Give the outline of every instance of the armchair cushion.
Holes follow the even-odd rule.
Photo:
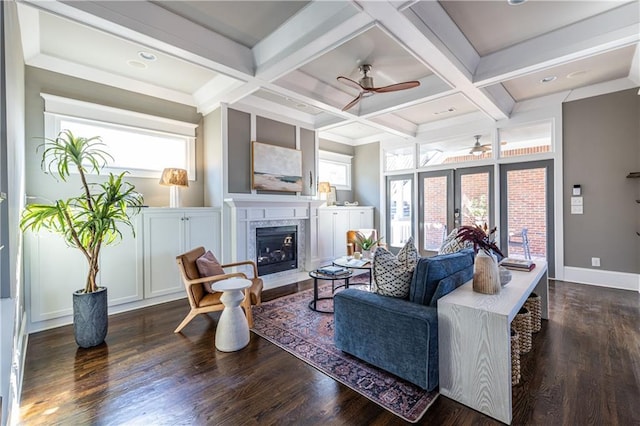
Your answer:
[[[414,270],[416,266],[419,256],[411,236],[403,248],[399,251],[397,256],[380,246],[376,251],[373,260],[373,273],[375,284],[375,292],[381,295],[402,298],[407,298]]]
[[[196,264],[200,277],[207,277],[224,274],[225,272],[213,253],[211,251],[207,251],[205,254],[196,259]],[[204,289],[209,293],[216,293],[211,287],[212,282],[208,282],[203,284]]]

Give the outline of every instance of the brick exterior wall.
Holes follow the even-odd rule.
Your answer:
[[[423,208],[424,214],[424,222],[423,233],[424,245],[423,249],[428,250],[437,250],[441,245],[444,237],[442,236],[446,233],[447,213],[447,196],[446,185],[447,179],[444,175],[437,177],[431,177],[424,179],[424,204]]]
[[[516,234],[511,238],[520,240],[520,233],[523,228],[528,228],[529,247],[532,257],[546,257],[546,172],[544,168],[537,169],[515,170],[507,172],[508,191],[507,198],[508,202],[509,232]],[[508,251],[510,256],[523,256],[523,248],[509,243]]]

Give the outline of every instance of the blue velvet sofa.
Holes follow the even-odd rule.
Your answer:
[[[437,300],[473,278],[473,251],[468,249],[455,253],[419,259],[417,266],[414,271],[408,299],[394,298],[356,289],[347,289],[334,295],[335,328],[334,343],[339,349],[428,390],[433,390],[438,384],[438,345]]]

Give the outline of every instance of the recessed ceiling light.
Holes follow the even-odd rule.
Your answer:
[[[581,77],[587,73],[587,71],[585,70],[582,70],[578,71],[572,72],[566,75],[567,78],[576,78]]]
[[[507,0],[508,4],[514,6],[516,6],[524,3],[528,0]]]
[[[441,111],[433,112],[433,115],[437,115],[451,113],[456,111],[457,110],[453,107],[451,107],[449,108]]]
[[[155,54],[145,51],[139,51],[138,54],[139,57],[147,61],[155,61],[157,58]]]
[[[553,81],[557,79],[557,77],[555,76],[548,76],[543,78],[539,81],[542,83],[548,83]]]
[[[296,104],[296,107],[301,108],[306,108],[307,106],[307,105],[303,103],[300,103]]]
[[[129,66],[140,69],[144,69],[148,67],[147,66],[145,63],[135,60],[128,60],[127,63]]]

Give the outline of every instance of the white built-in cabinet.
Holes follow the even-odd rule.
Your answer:
[[[373,207],[369,206],[348,207],[336,206],[324,207],[318,209],[318,234],[319,256],[323,261],[331,260],[346,255],[346,234],[348,230],[365,229],[370,229],[374,227]]]
[[[215,253],[221,251],[221,214],[219,208],[146,208],[133,219],[135,238],[127,227],[121,227],[123,238],[119,244],[102,247],[98,283],[108,288],[108,300],[111,313],[164,302],[186,296],[183,283],[179,275],[175,259],[176,255],[201,245]],[[30,332],[70,323],[72,314],[72,293],[85,285],[87,270],[86,261],[79,250],[68,247],[59,235],[43,232],[36,234],[29,232],[25,234],[25,281]]]
[[[186,211],[173,209],[159,209],[152,212],[146,212],[143,217],[144,225],[144,285],[145,297],[155,297],[183,291],[184,287],[176,265],[176,255],[202,245],[207,250],[220,253],[215,248],[220,245],[220,236],[219,223],[212,211],[205,209],[191,209]]]

